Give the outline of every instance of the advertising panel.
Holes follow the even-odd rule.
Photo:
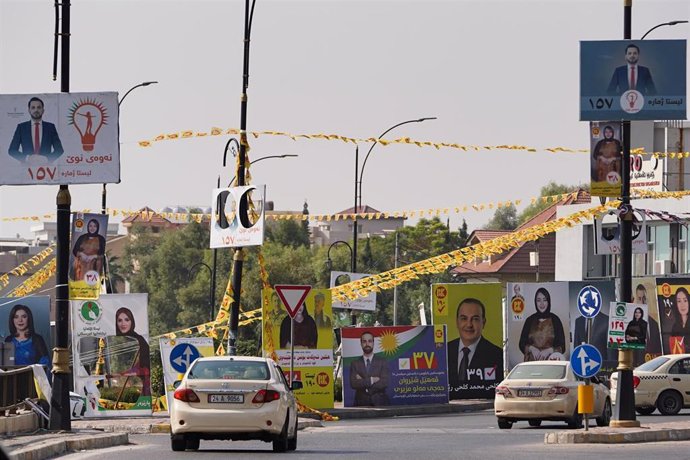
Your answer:
[[[621,254],[620,228],[618,218],[619,210],[610,210],[605,213],[594,217],[594,255]],[[646,213],[633,210],[634,219],[632,229],[632,254],[645,254],[647,251]]]
[[[333,348],[334,340],[332,324],[332,314],[330,289],[311,289],[304,302],[295,317],[294,334],[294,380],[303,381],[304,388],[294,391],[299,401],[310,407],[324,409],[333,408],[334,397],[333,374]],[[278,357],[278,362],[289,381],[291,350],[290,337],[291,319],[274,289],[263,289],[262,294],[262,313],[263,317],[262,342],[264,356],[269,356],[273,349]]]
[[[614,121],[590,122],[590,146],[591,196],[616,197],[621,196],[622,179],[622,156],[621,123]]]
[[[450,399],[473,399],[482,398],[493,399],[495,395],[495,388],[504,376],[502,301],[502,291],[500,283],[468,284],[432,284],[433,325],[447,325],[447,346],[449,393]]]
[[[620,40],[616,41],[580,41],[580,119],[584,121],[611,120],[633,120],[686,119],[686,40]]]
[[[111,294],[100,296],[98,300],[71,300],[73,368],[74,376],[74,391],[84,397],[86,401],[85,417],[100,417],[146,415],[151,415],[150,366],[150,351],[148,336],[147,294]]]
[[[91,93],[23,94],[0,96],[0,185],[67,184],[120,183],[120,169],[118,111],[118,98],[115,92]]]
[[[445,325],[437,326],[402,326],[341,328],[343,365],[343,399],[345,407],[405,405],[439,403],[448,403],[448,385],[446,364]]]
[[[599,375],[606,378],[615,371],[618,364],[617,351],[608,347],[608,332],[609,322],[608,307],[610,303],[616,301],[614,281],[598,281],[596,282],[568,282],[569,292],[570,318],[570,326],[572,333],[572,348],[587,342],[596,347],[602,356],[603,360]],[[599,292],[601,298],[595,299],[595,303],[602,308],[591,321],[591,332],[587,319],[581,315],[577,305],[580,292],[585,286],[594,286]],[[588,333],[591,333],[591,340],[588,340]]]
[[[609,324],[608,343],[610,348],[621,349],[644,350],[646,345],[648,326],[648,321],[644,318],[648,318],[647,305],[621,302],[611,302],[609,312],[610,321]]]
[[[214,189],[212,196],[212,217],[210,229],[210,248],[216,248],[241,247],[261,245],[264,239],[265,219],[265,195],[266,189],[265,185],[252,185],[223,189]],[[239,211],[240,204],[248,200],[252,200],[248,210]]]
[[[333,300],[333,308],[360,310],[375,311],[376,307],[376,293],[371,291],[367,296],[352,300],[341,301],[337,300]],[[370,274],[334,271],[331,271],[330,282],[330,286],[331,288],[370,276]]]
[[[553,360],[568,360],[570,351],[569,291],[567,282],[554,282],[550,283],[507,283],[508,300],[508,369],[512,369],[516,364],[526,361]]]
[[[659,317],[659,311],[656,293],[656,279],[652,277],[645,277],[643,278],[633,278],[632,285],[634,289],[632,303],[647,305],[647,313],[644,318],[647,322],[647,332],[644,350],[634,350],[634,365],[637,366],[663,354],[662,341]]]
[[[5,344],[13,347],[14,353],[4,359],[6,365],[23,366],[37,364],[50,367],[52,358],[51,348],[52,348],[50,325],[50,296],[30,296],[21,298],[0,298],[0,339]]]
[[[665,354],[680,354],[690,352],[690,323],[689,318],[690,278],[657,278],[656,283],[662,339],[662,346]]]
[[[97,299],[100,293],[103,272],[108,220],[108,214],[85,214],[77,213],[73,215],[72,228],[71,248],[68,283],[70,299]]]

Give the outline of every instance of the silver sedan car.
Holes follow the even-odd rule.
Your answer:
[[[278,365],[269,358],[234,356],[197,358],[174,390],[174,398],[170,401],[171,447],[173,451],[198,450],[201,440],[261,440],[273,443],[273,450],[277,452],[295,450],[297,445],[297,408],[292,389],[301,388],[301,382],[294,382],[291,388]]]

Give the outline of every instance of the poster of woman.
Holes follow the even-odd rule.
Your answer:
[[[69,299],[97,299],[100,291],[105,259],[106,240],[108,221],[108,215],[100,214],[84,214],[76,213],[73,218],[69,275]]]
[[[9,365],[20,366],[26,366],[34,364],[44,365],[49,370],[51,358],[50,312],[50,296],[32,296],[19,299],[13,298],[0,298],[0,340],[6,345],[12,346],[14,350],[14,361]]]
[[[662,340],[662,346],[665,354],[681,354],[690,352],[690,278],[656,278],[656,285]]]
[[[569,319],[568,286],[566,282],[552,282],[550,283],[507,283],[507,292],[513,294],[509,298],[508,339],[508,363],[510,368],[521,362],[528,361],[557,360],[569,360]],[[518,308],[519,302],[515,302],[512,298],[517,296],[516,291],[523,298],[524,308]]]
[[[75,392],[82,394],[87,402],[85,417],[151,415],[150,367],[151,353],[148,338],[147,294],[115,294],[101,296],[98,300],[80,300],[71,302],[71,312],[73,331],[72,347],[73,351]]]

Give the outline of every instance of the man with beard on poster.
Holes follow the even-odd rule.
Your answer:
[[[366,331],[360,335],[360,342],[363,352],[363,356],[351,362],[349,378],[351,388],[355,390],[354,399],[354,406],[384,406],[389,405],[389,401],[386,391],[390,377],[390,373],[387,361],[384,359],[375,355],[374,351],[374,335],[370,332]]]
[[[459,303],[456,316],[456,324],[460,337],[447,343],[448,367],[448,374],[450,390],[450,399],[471,399],[480,398],[493,399],[495,394],[495,385],[503,379],[503,351],[481,335],[486,324],[486,308],[480,300],[473,298],[466,298]]]

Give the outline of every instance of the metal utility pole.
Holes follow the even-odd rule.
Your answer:
[[[52,361],[53,382],[50,405],[49,430],[71,431],[71,417],[69,399],[70,358],[69,353],[69,292],[68,285],[71,201],[68,185],[60,185],[56,200],[57,208],[57,227],[56,282],[55,300],[56,310],[56,335]],[[61,41],[61,92],[69,94],[70,22],[70,5],[69,0],[61,3],[62,26],[60,35]]]
[[[238,186],[245,186],[245,167],[247,147],[247,91],[249,79],[249,56],[251,29],[255,0],[251,1],[251,11],[249,0],[245,0],[244,44],[243,61],[243,75],[241,99],[240,142],[238,164],[236,176]],[[236,248],[234,252],[233,261],[232,279],[233,299],[230,305],[230,317],[228,343],[228,355],[233,356],[237,354],[237,339],[239,323],[239,310],[241,294],[241,285],[244,253],[242,248]],[[238,204],[237,212],[242,223],[248,227],[248,207],[246,195],[244,195]]]
[[[630,121],[623,121],[622,133],[623,143],[622,188],[622,203],[619,209],[621,252],[620,262],[621,266],[620,277],[620,302],[630,302],[632,295],[632,235],[633,213],[630,203],[630,146],[631,130]],[[611,427],[636,427],[641,425],[636,419],[633,380],[633,350],[619,350],[618,362],[618,385],[616,391],[616,399],[617,403],[614,407],[613,418],[611,422]],[[624,39],[631,39],[632,0],[624,0]]]
[[[358,152],[358,146],[356,147],[355,162],[355,183],[354,206],[353,231],[352,259],[351,262],[351,270],[354,274],[356,271],[357,254],[358,236],[358,224],[357,220],[358,206],[358,161],[359,157]],[[351,325],[356,327],[357,319],[355,311],[351,309],[350,311],[351,317]]]

